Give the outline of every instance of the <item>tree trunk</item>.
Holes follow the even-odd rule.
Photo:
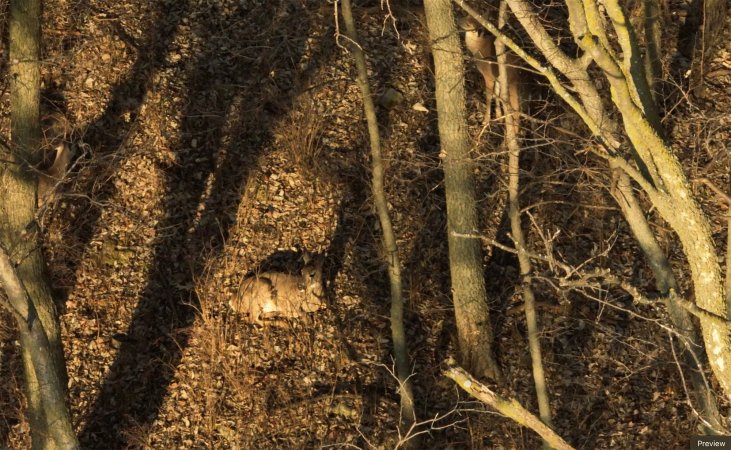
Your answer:
[[[508,188],[509,198],[508,213],[513,237],[518,253],[519,268],[521,276],[519,288],[521,292],[525,307],[526,324],[533,376],[540,418],[546,426],[552,427],[552,419],[548,389],[545,374],[540,343],[540,333],[537,313],[535,305],[535,296],[532,284],[532,263],[526,252],[526,242],[522,227],[520,201],[520,131],[518,118],[521,111],[513,111],[507,89],[501,89],[500,94],[504,113],[505,133],[505,145],[508,151]],[[507,68],[507,62],[505,45],[501,40],[495,40],[495,49],[498,56],[500,86],[518,85],[517,80],[509,80],[510,74]],[[503,28],[507,19],[507,4],[501,0],[499,11],[499,28]],[[547,450],[551,449],[550,443],[544,439],[543,448]]]
[[[11,149],[2,148],[3,162],[0,177],[4,192],[0,197],[0,238],[11,259],[16,265],[15,270],[33,302],[48,341],[52,367],[46,369],[52,371],[62,387],[66,387],[66,373],[57,312],[51,294],[44,261],[38,240],[38,231],[35,219],[37,200],[37,178],[32,168],[40,161],[40,74],[39,65],[41,0],[11,0],[10,7],[9,41],[10,45],[11,113]],[[28,398],[28,413],[31,426],[34,448],[46,448],[51,439],[44,431],[47,425],[36,373],[41,368],[35,367],[32,344],[26,333],[20,332]]]
[[[399,383],[401,406],[400,411],[402,434],[408,434],[416,422],[413,392],[409,379],[411,372],[403,320],[403,304],[401,270],[396,239],[388,208],[384,186],[384,171],[376,111],[369,87],[365,55],[359,42],[352,13],[351,0],[342,0],[342,11],[348,37],[351,42],[358,72],[358,84],[362,94],[369,133],[371,153],[372,175],[372,190],[376,209],[383,233],[384,257],[388,267],[391,301],[391,324],[396,370],[396,377]],[[408,445],[414,446],[417,442],[413,440]]]
[[[16,319],[24,349],[24,357],[28,357],[34,370],[34,376],[37,381],[37,395],[42,406],[42,415],[35,412],[42,423],[36,424],[37,428],[33,430],[33,448],[68,450],[79,449],[79,444],[73,429],[65,397],[65,389],[56,373],[55,366],[46,333],[37,317],[37,312],[29,295],[18,275],[16,268],[4,248],[0,247],[0,280],[7,295],[7,307]]]
[[[449,253],[452,290],[461,359],[463,364],[476,376],[500,379],[500,371],[494,356],[492,327],[489,314],[483,269],[483,258],[481,244],[477,238],[467,236],[478,232],[477,203],[474,175],[474,164],[470,150],[465,118],[465,88],[462,52],[450,0],[426,0],[425,9],[434,60],[436,99],[441,150],[440,155],[444,165]]]
[[[702,371],[708,361],[700,334],[688,311],[675,301],[667,302],[669,316],[673,325],[678,332],[681,345],[680,360],[689,368],[691,385],[690,394],[698,407],[701,418],[706,422],[703,426],[704,433],[713,434],[724,429],[713,391],[704,378]],[[655,284],[658,291],[665,295],[672,291],[678,292],[679,288],[667,257],[660,247],[646,219],[645,214],[633,192],[629,177],[620,169],[613,168],[616,178],[616,190],[611,192],[620,207],[633,235],[649,264],[655,278]]]

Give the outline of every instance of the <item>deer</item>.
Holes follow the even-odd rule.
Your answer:
[[[40,209],[51,197],[53,189],[65,175],[71,163],[73,152],[68,142],[68,122],[65,116],[57,111],[43,116],[41,121],[42,135],[42,160],[38,167],[38,181],[37,202]]]
[[[491,104],[494,97],[500,97],[499,74],[499,68],[496,57],[495,37],[486,30],[471,16],[465,16],[458,21],[459,27],[465,31],[465,46],[475,59],[475,65],[484,79],[486,99],[486,108],[483,126],[489,126],[491,119]],[[507,83],[507,94],[510,111],[514,116],[517,124],[520,112],[519,68],[520,58],[513,53],[507,52],[506,57]],[[496,105],[496,113],[498,109]]]
[[[278,318],[298,318],[304,316],[304,313],[315,312],[325,308],[322,266],[325,259],[321,256],[313,259],[309,253],[304,253],[303,258],[305,264],[299,274],[291,274],[280,272],[267,272],[251,274],[245,277],[239,287],[238,293],[230,300],[229,305],[234,312],[247,315],[249,322],[260,326],[264,324],[263,319]]]

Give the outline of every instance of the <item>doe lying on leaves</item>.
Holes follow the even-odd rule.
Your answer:
[[[302,317],[306,313],[313,312],[323,309],[326,305],[323,299],[324,293],[322,273],[323,257],[319,256],[314,259],[308,253],[303,256],[306,264],[298,275],[278,272],[266,272],[255,274],[245,277],[240,286],[238,294],[229,302],[229,306],[237,313],[247,315],[250,322],[262,326],[264,319],[281,318],[289,319]]]

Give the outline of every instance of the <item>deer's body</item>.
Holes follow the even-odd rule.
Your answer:
[[[309,312],[314,312],[322,309],[326,306],[323,300],[324,291],[322,281],[322,260],[318,259],[313,262],[306,260],[306,264],[299,275],[276,272],[266,272],[245,277],[240,287],[238,295],[228,303],[234,311],[248,316],[249,321],[258,325],[263,325],[263,319],[274,318],[298,318]]]
[[[68,124],[66,119],[61,113],[54,113],[43,117],[42,124],[42,145],[43,159],[39,167],[38,182],[38,205],[41,206],[46,202],[56,184],[63,178],[71,163],[73,153],[68,143]]]
[[[499,86],[499,67],[497,61],[494,36],[481,27],[477,21],[468,16],[459,21],[459,25],[465,32],[465,46],[475,59],[475,63],[478,70],[484,78],[486,98],[485,124],[489,124],[491,117],[491,104],[493,99],[500,96],[502,87]],[[520,111],[519,67],[520,59],[513,53],[507,52],[506,57],[507,85],[507,96],[510,109],[517,121]]]

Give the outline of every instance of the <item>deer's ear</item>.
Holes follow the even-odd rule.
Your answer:
[[[457,24],[459,28],[465,31],[473,31],[477,29],[478,25],[472,17],[468,16],[464,16],[457,20]]]

